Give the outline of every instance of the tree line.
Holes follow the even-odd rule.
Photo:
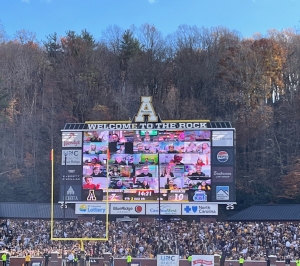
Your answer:
[[[300,158],[299,154],[300,140],[300,100],[299,91],[300,69],[300,36],[296,29],[280,31],[270,30],[266,36],[256,35],[251,38],[243,38],[236,32],[222,27],[204,28],[182,25],[172,34],[165,36],[154,25],[146,24],[125,30],[113,25],[102,32],[101,39],[97,41],[86,29],[79,32],[69,31],[62,37],[53,32],[41,42],[36,41],[35,34],[24,30],[17,32],[14,38],[7,38],[4,29],[0,27],[0,181],[0,201],[50,202],[51,171],[50,160],[50,149],[55,148],[55,188],[57,196],[61,157],[61,130],[66,123],[102,120],[127,120],[138,110],[141,96],[152,96],[156,112],[164,119],[208,119],[212,121],[230,121],[236,129],[236,176],[238,209],[255,204],[278,203],[300,203]]]

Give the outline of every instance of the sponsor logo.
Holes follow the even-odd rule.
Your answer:
[[[144,209],[142,205],[137,205],[135,206],[113,206],[112,209],[113,212],[124,213],[139,213],[143,212]]]
[[[178,266],[179,264],[179,255],[157,255],[157,265],[164,266]]]
[[[211,261],[205,260],[199,259],[201,260],[195,260],[193,261],[193,265],[199,264],[202,265],[213,265],[213,262]]]
[[[200,202],[201,201],[207,201],[207,196],[205,191],[196,191],[193,197],[193,200],[196,201]]]
[[[177,213],[177,209],[175,208],[173,208],[169,206],[164,206],[162,205],[160,209],[161,213]],[[157,208],[150,208],[150,212],[155,213],[159,213],[159,209]]]
[[[216,186],[216,200],[229,200],[229,186]]]
[[[212,171],[212,181],[215,182],[232,182],[234,179],[234,168],[232,167],[219,167],[213,166]]]
[[[229,154],[225,151],[222,151],[218,152],[217,156],[217,160],[222,163],[223,163],[227,162],[229,158]]]
[[[85,204],[81,204],[83,205],[80,205],[79,210],[82,212],[86,212],[87,210],[87,206]]]
[[[106,212],[106,208],[105,204],[76,204],[75,213],[76,214],[84,213],[85,214],[105,214]]]
[[[177,256],[173,255],[161,255],[160,258],[160,260],[165,261],[175,261],[177,258]]]
[[[135,211],[138,213],[142,212],[143,209],[142,206],[139,205],[135,207]]]
[[[76,147],[81,145],[81,142],[79,141],[74,141],[76,140],[72,141],[64,141],[63,144],[64,147],[71,146],[75,146]]]
[[[206,214],[210,215],[208,214],[217,214],[217,211],[209,206],[195,205],[187,205],[183,210],[188,214],[193,213]]]
[[[63,132],[62,135],[62,146],[65,147],[80,147],[82,146],[82,142],[81,138],[82,138],[81,132]]]
[[[213,146],[233,146],[233,131],[213,131],[212,136],[212,140]]]
[[[66,191],[66,195],[65,200],[77,200],[78,202],[78,197],[79,196],[75,195],[75,191],[72,186],[69,186],[68,190]]]
[[[75,193],[74,189],[72,187],[71,185],[67,191],[67,195],[74,195]]]
[[[62,150],[62,165],[81,165],[82,159],[82,151],[80,150]]]

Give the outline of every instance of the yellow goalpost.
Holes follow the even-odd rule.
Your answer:
[[[81,250],[85,249],[84,248],[83,245],[83,241],[107,241],[108,239],[108,217],[109,213],[108,212],[109,208],[108,201],[108,197],[106,197],[106,214],[105,233],[106,238],[71,238],[55,237],[53,236],[54,226],[54,218],[55,220],[54,213],[54,151],[55,150],[51,149],[51,223],[50,221],[51,227],[51,231],[50,236],[51,240],[58,241],[80,241],[81,245]]]

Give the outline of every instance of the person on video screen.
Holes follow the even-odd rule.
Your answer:
[[[162,172],[161,177],[166,177],[167,178],[174,177],[174,175],[172,171],[171,173],[171,168],[172,167],[168,166],[166,168],[165,166],[163,173]]]
[[[141,188],[144,189],[149,189],[150,187],[150,186],[147,180],[144,180],[142,184],[141,183]]]
[[[85,183],[84,185],[83,183],[83,189],[97,190],[100,189],[100,184],[94,184],[93,181],[93,177],[91,176],[86,176],[84,177]]]
[[[178,151],[174,149],[176,148],[173,146],[175,145],[171,144],[168,146],[168,150],[167,153],[178,153]]]
[[[97,147],[95,143],[93,143],[89,146],[91,147],[83,153],[90,154],[98,154],[101,152],[97,151]]]
[[[131,175],[131,168],[127,165],[125,165],[125,166],[121,168],[120,175],[120,176],[125,177],[130,177]]]
[[[151,141],[152,140],[150,136],[150,134],[147,130],[145,133],[145,136],[141,139],[146,142],[147,141]]]
[[[183,165],[185,164],[181,162],[183,158],[181,155],[174,155],[174,159],[173,159],[172,163],[178,165]]]
[[[102,142],[102,139],[97,131],[93,131],[92,134],[93,136],[88,140],[91,142]]]
[[[203,181],[199,184],[198,185],[198,189],[200,190],[207,191],[211,190],[211,188],[209,184],[205,181]]]
[[[205,173],[202,172],[202,167],[199,165],[196,166],[196,171],[190,174],[190,176],[195,177],[201,177],[205,176]]]
[[[149,171],[149,170],[148,166],[144,166],[142,169],[142,174],[141,172],[138,176],[137,174],[137,177],[152,177],[152,175]]]
[[[165,189],[174,190],[178,189],[177,184],[176,185],[173,179],[169,179],[168,183],[165,185]]]
[[[143,143],[137,143],[136,148],[137,146],[137,152],[140,153],[145,153],[145,151]]]
[[[118,166],[114,166],[110,169],[109,174],[109,176],[112,177],[120,177],[120,169],[119,171]]]
[[[111,136],[111,137],[110,141],[113,142],[119,142],[120,140],[119,136],[117,135],[119,134],[113,133]]]
[[[196,152],[197,148],[196,144],[194,142],[190,142],[186,148],[185,152],[188,153],[192,153]]]
[[[205,165],[205,164],[201,158],[198,158],[196,162],[196,166],[201,166],[201,167]]]
[[[115,189],[125,189],[128,188],[124,185],[126,184],[123,184],[122,180],[118,180],[115,185],[114,188]]]
[[[203,143],[202,143],[201,147],[202,151],[203,154],[207,154],[210,153],[211,150],[210,149],[209,143],[205,143],[207,142]]]
[[[91,176],[94,177],[106,177],[106,174],[102,171],[104,170],[103,168],[99,166],[95,166],[93,169],[93,172]]]
[[[116,156],[115,159],[115,160],[114,164],[123,165],[127,165],[122,156],[121,154],[120,156]]]

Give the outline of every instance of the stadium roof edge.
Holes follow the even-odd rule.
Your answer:
[[[237,213],[226,219],[228,221],[245,221],[243,222],[250,221],[300,221],[300,204],[263,204],[261,205],[257,205],[251,206]]]
[[[15,218],[20,219],[51,219],[51,203],[34,203],[12,202],[0,202],[0,218],[6,218],[11,219]],[[54,204],[54,219],[62,219],[64,216],[63,211],[60,204]],[[65,209],[65,219],[77,219],[78,217],[73,209],[69,208]]]

